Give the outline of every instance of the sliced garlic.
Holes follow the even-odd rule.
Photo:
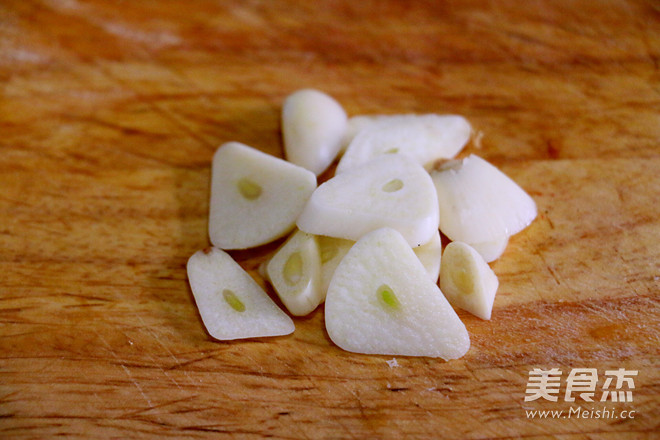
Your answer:
[[[275,304],[261,287],[225,252],[217,248],[208,248],[192,255],[187,264],[187,273],[192,292],[204,325],[211,336],[220,340],[226,340],[284,335],[292,333],[294,329],[293,321]]]
[[[331,237],[319,235],[316,240],[318,241],[321,259],[321,289],[324,293],[327,292],[328,286],[337,266],[349,250],[354,245],[355,241]]]
[[[430,167],[432,163],[439,159],[451,159],[463,148],[470,138],[471,127],[468,121],[460,116],[427,114],[425,115],[400,115],[364,117],[353,123],[353,129],[356,133],[346,150],[336,169],[336,173],[342,173],[356,166],[367,162],[378,156],[385,154],[402,154],[411,158],[422,166]]]
[[[266,269],[269,280],[282,302],[292,315],[301,316],[311,313],[325,298],[325,291],[321,289],[321,266],[319,249],[315,236],[297,230],[287,240],[276,252],[267,264]]]
[[[298,228],[308,233],[352,240],[357,240],[368,232],[383,227],[391,227],[399,231],[413,247],[428,242],[438,230],[438,211],[437,198],[433,184],[429,175],[422,167],[407,157],[400,155],[385,155],[332,178],[321,185],[315,190],[297,221]]]
[[[421,246],[413,247],[414,252],[426,270],[431,280],[435,283],[437,283],[439,276],[441,264],[441,258],[442,250],[440,232],[436,230],[436,233],[431,240]]]
[[[401,234],[390,228],[382,228],[365,235],[349,251],[337,268],[331,281],[326,300],[325,311],[326,328],[330,337],[335,344],[347,351],[372,354],[440,357],[446,360],[462,357],[467,351],[470,345],[468,332],[438,287],[428,276],[423,266]]]
[[[317,236],[321,256],[322,290],[326,293],[332,277],[339,263],[350,249],[355,243],[355,241],[323,236]],[[430,279],[435,283],[438,279],[440,271],[441,255],[442,251],[439,231],[438,230],[431,240],[420,246],[413,247],[413,251],[424,267],[428,274]]]
[[[237,142],[230,142],[221,146],[214,155],[212,174],[209,225],[209,234],[212,244],[223,249],[244,249],[264,244],[283,236],[293,229],[296,219],[316,187],[316,177],[310,171]]]
[[[388,117],[384,115],[358,115],[349,118],[347,122],[347,126],[342,141],[342,145],[341,152],[345,152],[346,149],[355,137],[362,129],[366,128],[372,124],[372,123],[380,118]]]
[[[473,243],[467,243],[472,247],[482,256],[487,263],[493,262],[501,256],[504,252],[508,244],[509,238],[507,235],[498,239],[491,241],[487,242]]]
[[[303,167],[319,175],[331,164],[338,154],[341,148],[347,124],[347,116],[341,105],[330,96],[317,90],[309,89],[302,89],[288,96],[284,103],[282,113],[282,129],[286,157],[290,162]]]
[[[476,155],[472,155],[462,160],[450,161],[437,170],[432,170],[431,175],[436,188],[440,215],[440,230],[452,240],[470,243],[483,243],[501,240],[519,232],[530,224],[537,215],[536,203],[526,192],[511,179],[491,164]]]
[[[496,292],[499,284],[495,274],[478,252],[466,243],[458,242],[453,242],[446,246],[442,259],[440,278],[440,288],[451,304],[486,320],[490,319]]]

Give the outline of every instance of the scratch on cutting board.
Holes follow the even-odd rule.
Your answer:
[[[462,365],[466,372],[468,372],[470,375],[477,383],[481,381],[479,379],[476,375],[474,371],[470,367],[469,362],[463,361],[462,360]]]
[[[251,364],[258,367],[258,369],[257,373],[263,377],[265,377],[264,370],[264,369],[260,362],[257,361],[246,353],[242,355],[249,360]]]
[[[133,384],[138,390],[149,406],[149,410],[150,409],[154,408],[154,405],[151,400],[144,391],[139,383],[132,375],[130,371],[125,365],[121,364],[120,364],[122,368]]]
[[[183,135],[195,140],[202,146],[214,149],[217,147],[214,143],[207,140],[178,119],[175,114],[159,106],[138,90],[132,87],[130,83],[115,76],[110,70],[100,63],[94,64],[102,74],[119,86],[131,92],[148,106],[156,113],[171,122],[173,126],[177,127]],[[170,67],[169,71],[175,75],[181,77],[181,75]]]
[[[606,309],[592,302],[588,303],[588,304],[584,302],[580,301],[575,303],[583,308],[587,309],[590,312],[587,314],[592,314],[595,312],[600,317],[612,323],[619,322],[619,320],[614,320],[608,316],[608,312],[610,312],[614,309]]]
[[[75,0],[56,1],[50,1],[47,2],[51,8],[61,13],[74,16],[83,19],[95,26],[99,27],[108,33],[120,38],[129,40],[154,48],[163,48],[181,43],[181,38],[173,33],[161,30],[154,32],[147,32],[133,28],[121,23],[115,21],[111,21],[106,18],[99,18],[101,14],[97,14],[93,5],[83,4]]]
[[[558,287],[562,284],[561,283],[558,276],[553,269],[548,263],[543,255],[540,251],[536,250],[534,254],[539,257],[545,267],[553,278]]]
[[[182,390],[182,389],[178,382],[172,377],[171,377],[163,367],[159,367],[163,374],[180,390]],[[154,365],[158,365],[158,361],[151,355],[147,352],[147,355]],[[133,345],[133,342],[129,340],[129,344]],[[151,335],[156,339],[155,335]],[[178,361],[176,358],[174,359]],[[184,370],[184,374],[186,374]],[[159,345],[163,346],[162,344]]]
[[[534,281],[529,273],[528,272],[525,276],[527,280],[534,290],[539,300],[544,300],[544,296],[543,296],[542,292]]]
[[[354,389],[350,389],[351,394],[353,394],[357,401],[360,414],[360,418],[363,420],[367,420],[365,414],[364,407],[358,392]],[[338,419],[339,425],[352,439],[358,438],[354,434],[352,428],[348,427],[342,423],[341,419]]]
[[[138,390],[151,409],[154,406],[151,400],[145,392],[137,380],[133,376],[129,369],[122,363],[120,359],[112,348],[102,334],[97,331],[95,331],[96,334],[102,342],[110,352],[113,358],[115,358],[133,384]]]
[[[183,361],[167,367],[167,370],[177,370],[194,364],[198,362],[201,362],[205,360],[214,359],[215,355],[215,351],[210,354],[205,354],[199,357]]]
[[[177,36],[170,33],[161,31],[157,32],[146,32],[125,26],[119,23],[115,23],[111,22],[107,23],[98,21],[100,22],[96,23],[109,33],[118,37],[146,44],[152,47],[160,48],[180,44],[182,40]]]
[[[162,408],[192,401],[198,397],[197,395],[192,395],[187,397],[179,399],[170,400],[156,405],[150,408],[139,409],[135,411],[126,412],[122,414],[119,418],[123,419],[130,418],[134,418],[139,415],[143,414],[154,409]]]
[[[169,355],[174,360],[175,364],[179,364],[180,362],[178,358],[174,354],[166,345],[161,342],[157,334],[154,333],[138,313],[134,313],[134,315],[140,323],[141,325],[140,329],[145,329],[148,333]],[[160,369],[167,378],[173,382],[176,387],[180,390],[183,390],[179,384],[173,377],[169,375],[165,368],[160,367]],[[194,385],[192,378],[189,375],[187,371],[183,369],[183,373],[190,382],[191,385]],[[151,360],[155,362],[156,360],[150,356]]]

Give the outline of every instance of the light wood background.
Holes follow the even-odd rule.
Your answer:
[[[0,4],[0,438],[243,438],[314,439],[318,438],[579,439],[658,438],[660,402],[660,300],[660,3],[654,0],[554,1],[203,1],[3,0]],[[191,254],[206,245],[210,159],[219,144],[235,139],[281,157],[279,113],[284,96],[301,87],[316,87],[336,97],[350,114],[427,112],[463,114],[483,136],[467,148],[499,166],[532,195],[540,208],[536,222],[512,239],[504,256],[492,265],[501,282],[491,322],[460,313],[472,337],[472,346],[465,358],[450,362],[425,358],[397,358],[398,368],[386,363],[393,357],[347,354],[333,345],[323,330],[323,308],[297,323],[293,336],[228,343],[212,341],[204,330],[187,284],[185,263]],[[527,419],[525,409],[567,410],[573,405],[563,400],[564,380],[558,402],[523,402],[530,369],[561,368],[564,379],[574,367],[598,368],[602,388],[606,369],[636,369],[634,401],[606,406],[635,412],[635,419]],[[250,272],[275,249],[273,245],[232,255]],[[573,406],[602,408],[578,399]]]

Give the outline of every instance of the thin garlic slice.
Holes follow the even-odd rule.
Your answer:
[[[346,351],[370,354],[440,357],[446,360],[461,358],[471,346],[467,330],[438,287],[428,276],[423,266],[401,234],[390,228],[382,228],[365,235],[349,251],[337,268],[330,284],[325,305],[325,322],[328,333],[333,342]]]
[[[222,145],[216,152],[213,161],[209,223],[209,234],[212,244],[223,249],[245,249],[265,244],[285,235],[294,228],[296,219],[310,196],[316,187],[316,177],[310,171],[237,142],[230,142]]]
[[[225,252],[217,248],[208,248],[203,251],[198,251],[189,258],[187,265],[187,273],[193,295],[203,322],[210,335],[219,340],[227,340],[284,335],[292,333],[294,329],[293,321],[278,307],[248,273]]]

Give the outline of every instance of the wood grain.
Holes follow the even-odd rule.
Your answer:
[[[74,0],[4,0],[0,12],[0,438],[276,438],[623,439],[656,438],[660,427],[660,303],[659,299],[660,261],[660,6],[652,0],[493,2],[481,1],[250,2],[172,1],[111,2]],[[504,256],[492,265],[501,282],[491,322],[460,313],[472,337],[472,348],[462,360],[446,362],[425,358],[397,358],[398,368],[386,364],[392,357],[352,355],[334,347],[323,330],[323,308],[297,321],[293,336],[222,344],[206,335],[187,284],[185,262],[192,253],[207,245],[208,188],[211,155],[220,143],[235,139],[280,157],[279,110],[285,96],[301,87],[317,87],[335,96],[351,114],[424,112],[457,113],[466,116],[483,136],[467,148],[502,168],[536,199],[540,215],[528,229],[512,238]],[[534,367],[569,371],[573,367],[639,370],[633,402],[608,404],[618,410],[636,410],[635,419],[529,419],[525,409],[569,410],[570,402],[523,401],[529,372]],[[233,256],[256,277],[256,266],[276,248],[272,245]]]

